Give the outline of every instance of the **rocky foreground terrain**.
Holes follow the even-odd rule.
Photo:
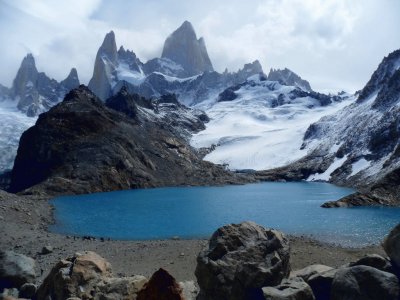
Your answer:
[[[36,196],[16,196],[0,192],[0,224],[3,229],[0,239],[0,288],[4,299],[24,298],[29,299],[200,299],[361,299],[399,299],[399,268],[400,224],[391,232],[383,244],[386,253],[379,247],[360,249],[344,249],[329,245],[324,245],[305,239],[291,238],[278,231],[264,228],[251,222],[225,226],[217,230],[208,241],[195,240],[185,241],[177,239],[164,241],[112,241],[87,237],[66,237],[45,231],[51,216],[51,210],[47,201]]]

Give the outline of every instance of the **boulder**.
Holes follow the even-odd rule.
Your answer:
[[[18,288],[24,284],[34,282],[36,276],[35,269],[35,260],[31,258],[21,254],[16,253],[12,251],[0,251],[0,290],[7,288]]]
[[[294,277],[292,278],[283,280],[279,286],[273,287],[266,287],[262,289],[265,300],[316,300],[310,287],[302,278],[298,277]]]
[[[393,268],[391,264],[388,260],[381,256],[377,254],[370,254],[356,261],[349,264],[349,267],[358,266],[360,265],[372,267],[385,272],[389,272],[391,273],[393,272]]]
[[[333,269],[320,273],[318,273],[310,277],[309,278],[307,282],[310,286],[312,290],[316,300],[329,300],[330,298],[331,288],[333,279],[335,275],[338,270],[337,269]]]
[[[36,297],[39,299],[45,299],[49,296],[53,300],[73,298],[90,299],[122,299],[136,299],[137,293],[144,285],[148,281],[142,276],[137,276],[122,278],[116,278],[112,277],[111,266],[104,258],[93,252],[88,251],[81,254],[79,252],[72,257],[61,261],[54,267],[39,288]]]
[[[293,271],[290,273],[290,277],[299,277],[303,279],[303,280],[307,282],[309,278],[317,274],[319,274],[323,273],[327,271],[333,270],[333,268],[325,265],[317,264],[313,264],[315,265],[311,265],[299,270]]]
[[[137,300],[157,300],[161,299],[166,300],[183,300],[182,289],[173,276],[172,276],[164,269],[160,268],[159,270],[155,272],[147,283],[144,287],[138,294]]]
[[[381,271],[377,269],[367,266],[353,266],[355,267],[345,268],[338,270],[334,277],[331,290],[331,300],[397,300],[399,296],[399,282],[396,276],[390,273]]]
[[[279,285],[283,278],[287,277],[290,272],[289,255],[289,241],[281,232],[270,229],[266,229],[252,222],[246,222],[239,224],[232,224],[221,227],[213,234],[209,242],[209,248],[199,253],[197,260],[197,265],[195,273],[200,289],[199,299],[207,299],[211,300],[215,299],[222,300],[227,299],[231,300],[255,297],[262,297],[262,287]]]
[[[400,223],[395,227],[393,228],[389,234],[385,239],[383,243],[383,247],[385,251],[390,258],[392,262],[396,267],[400,267]]]
[[[32,299],[35,295],[37,290],[37,286],[35,284],[31,283],[26,283],[20,287],[19,293],[19,297],[23,298]]]

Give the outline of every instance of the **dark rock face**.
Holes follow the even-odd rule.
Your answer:
[[[0,292],[5,288],[19,288],[26,283],[30,283],[34,282],[36,276],[35,269],[35,261],[31,258],[24,255],[20,254],[10,251],[0,251]]]
[[[10,191],[17,192],[30,188],[30,192],[43,192],[51,194],[72,193],[80,193],[160,186],[236,183],[247,180],[208,162],[201,161],[184,140],[173,133],[168,125],[155,115],[145,111],[142,118],[142,124],[138,125],[136,120],[107,107],[85,87],[71,91],[66,97],[64,101],[40,116],[36,124],[22,135],[12,174]]]
[[[161,268],[156,272],[154,273],[150,279],[143,288],[138,294],[137,300],[157,300],[161,299],[166,300],[184,300],[182,293],[182,288],[179,286],[174,277],[173,277],[165,270]]]
[[[282,233],[274,230],[266,229],[252,222],[243,222],[245,223],[227,225],[220,228],[214,233],[209,242],[209,247],[198,255],[197,261],[197,265],[195,273],[200,289],[199,299],[207,299],[211,300],[216,299],[222,300],[227,299],[231,300],[240,299],[260,299],[256,297],[262,297],[262,287],[271,286],[275,286],[281,283],[282,279],[288,276],[290,271],[289,258],[289,243]]]
[[[383,244],[385,251],[390,258],[393,264],[398,268],[400,268],[400,222],[395,228],[394,227],[384,241]]]
[[[345,299],[354,300],[396,300],[399,296],[399,282],[396,276],[390,273],[384,272],[374,268],[366,266],[356,266],[354,267],[346,268],[339,270],[336,274],[332,283],[331,298],[333,300],[341,300]]]
[[[77,71],[75,68],[72,68],[69,74],[66,79],[60,82],[61,85],[68,91],[69,91],[78,87],[79,87],[80,83]]]
[[[188,77],[200,74],[207,71],[214,71],[206,49],[205,43],[203,38],[197,39],[196,34],[190,22],[186,21],[166,39],[161,57],[169,59],[179,65],[183,67],[184,73],[184,77]]]
[[[304,91],[312,91],[312,89],[308,81],[304,80],[299,76],[297,74],[286,68],[283,70],[276,69],[278,70],[271,69],[267,77],[268,80],[273,81],[277,81],[283,85],[294,86],[298,87],[299,88]]]
[[[262,289],[264,298],[266,300],[315,300],[313,293],[309,285],[300,278],[296,278],[287,279],[283,280],[281,284],[275,287],[265,287]]]
[[[396,50],[385,57],[378,67],[376,71],[375,71],[366,85],[360,92],[357,102],[361,103],[373,94],[380,90],[382,86],[386,85],[398,67],[397,65],[400,58],[400,50]]]

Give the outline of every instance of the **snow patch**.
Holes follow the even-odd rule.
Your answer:
[[[311,175],[307,178],[307,181],[329,181],[333,172],[342,166],[347,159],[347,155],[341,158],[335,158],[333,162],[329,167],[324,173],[318,173]]]
[[[355,175],[361,171],[370,167],[371,163],[371,161],[367,161],[366,159],[362,158],[356,162],[352,164],[352,171],[350,175],[348,177],[354,176]]]

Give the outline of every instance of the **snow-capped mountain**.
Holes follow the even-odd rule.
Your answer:
[[[89,83],[89,87],[100,99],[104,100],[117,93],[124,85],[130,93],[136,93],[148,98],[172,93],[176,94],[180,102],[186,105],[194,105],[201,102],[214,103],[219,93],[229,86],[241,83],[251,76],[263,72],[261,65],[258,61],[244,65],[243,69],[233,73],[226,71],[222,74],[214,71],[203,38],[198,39],[192,25],[186,20],[182,25],[167,38],[164,44],[161,58],[155,58],[143,63],[136,57],[135,53],[122,47],[117,51],[115,35],[112,31],[107,34],[97,54],[92,78]]]
[[[283,166],[300,158],[307,155],[307,150],[301,148],[303,137],[310,123],[315,122],[323,116],[334,113],[355,99],[344,93],[340,96],[324,95],[312,91],[306,92],[293,81],[293,85],[284,85],[276,81],[270,81],[263,75],[252,75],[244,83],[228,88],[218,95],[218,103],[205,110],[211,121],[206,125],[206,129],[193,136],[191,143],[195,148],[209,148],[209,152],[204,159],[215,163],[226,164],[232,169],[246,169],[263,170]]]
[[[330,180],[336,183],[363,186],[376,182],[392,171],[400,167],[400,49],[385,57],[367,84],[360,92],[356,102],[332,115],[323,118],[310,126],[304,138],[303,148],[315,148],[313,155],[323,156],[333,161],[324,172],[311,175],[309,179],[319,179]]]
[[[73,68],[67,78],[59,83],[55,80],[48,77],[44,72],[40,72],[37,70],[34,58],[32,54],[28,54],[22,61],[22,62],[13,83],[11,90],[3,86],[0,87],[0,100],[3,99],[15,101],[17,106],[20,111],[31,117],[34,117],[41,113],[46,111],[51,107],[62,100],[66,93],[71,89],[79,86],[79,81],[77,71]]]

